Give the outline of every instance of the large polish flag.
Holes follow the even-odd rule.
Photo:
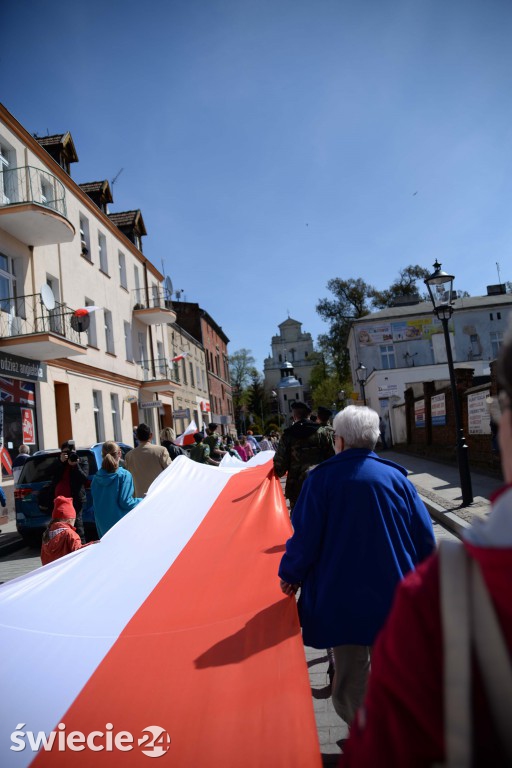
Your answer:
[[[263,452],[240,466],[212,467],[180,457],[154,481],[146,498],[103,537],[101,541],[0,587],[0,766],[142,766],[152,757],[173,768],[321,767],[308,675],[294,600],[281,594],[276,571],[291,528],[280,484],[273,472],[272,452]]]

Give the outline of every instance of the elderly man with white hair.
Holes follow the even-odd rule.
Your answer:
[[[336,455],[317,466],[309,473],[293,511],[294,535],[288,540],[279,570],[283,593],[293,595],[300,587],[299,610],[305,645],[319,648],[333,648],[335,667],[332,691],[333,703],[338,715],[350,724],[364,697],[370,665],[371,648],[390,611],[395,589],[403,577],[435,549],[435,540],[429,515],[403,467],[378,456],[374,451],[379,435],[379,416],[368,407],[349,406],[336,415],[333,423]]]

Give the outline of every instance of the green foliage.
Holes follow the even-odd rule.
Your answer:
[[[396,299],[400,297],[417,297],[421,299],[427,299],[428,295],[423,280],[430,275],[429,270],[417,265],[410,265],[400,271],[398,279],[393,282],[389,288],[382,291],[375,290],[372,299],[373,307],[380,309],[393,306]]]

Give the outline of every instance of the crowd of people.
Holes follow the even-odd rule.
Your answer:
[[[199,463],[218,466],[226,454],[245,462],[260,451],[272,451],[276,476],[286,478],[285,492],[291,515],[292,531],[280,563],[278,577],[282,592],[297,602],[304,643],[328,653],[331,694],[336,713],[350,726],[350,736],[345,745],[341,765],[351,768],[359,766],[512,765],[512,733],[507,726],[512,714],[512,610],[509,597],[512,585],[512,337],[503,347],[498,363],[499,398],[493,404],[493,417],[497,426],[505,485],[495,498],[489,520],[471,530],[450,556],[437,553],[430,515],[403,467],[381,455],[386,446],[378,413],[365,406],[347,406],[332,419],[331,410],[319,408],[313,419],[306,403],[293,403],[291,424],[280,436],[271,432],[257,441],[250,430],[244,435],[220,435],[217,423],[196,434],[189,453],[177,444],[174,429],[164,429],[156,446],[150,428],[142,423],[136,430],[137,446],[127,453],[124,468],[118,444],[108,441],[103,446],[103,461],[91,484],[98,533],[101,537],[144,498],[153,480],[182,454]],[[44,564],[84,546],[81,518],[87,469],[78,462],[72,441],[65,442],[55,467],[53,515],[43,539],[42,558]],[[465,615],[465,622],[454,622],[444,602],[452,592],[457,617]],[[447,623],[457,640],[454,654],[446,641]],[[492,623],[494,636],[488,644],[482,625]],[[490,619],[475,620],[482,603]],[[455,678],[458,700],[446,693]],[[464,615],[457,604],[467,592]],[[459,677],[453,678],[451,667],[455,659]],[[488,673],[493,663],[500,672]],[[455,657],[466,659],[464,668]]]

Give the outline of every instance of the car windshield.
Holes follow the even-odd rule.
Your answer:
[[[18,484],[29,484],[41,482],[46,482],[51,480],[51,468],[55,461],[59,456],[59,452],[30,457],[23,465]],[[84,457],[88,459],[89,465],[89,474],[94,474],[96,471],[96,463],[93,455],[91,451],[83,450],[78,449],[79,458]]]

